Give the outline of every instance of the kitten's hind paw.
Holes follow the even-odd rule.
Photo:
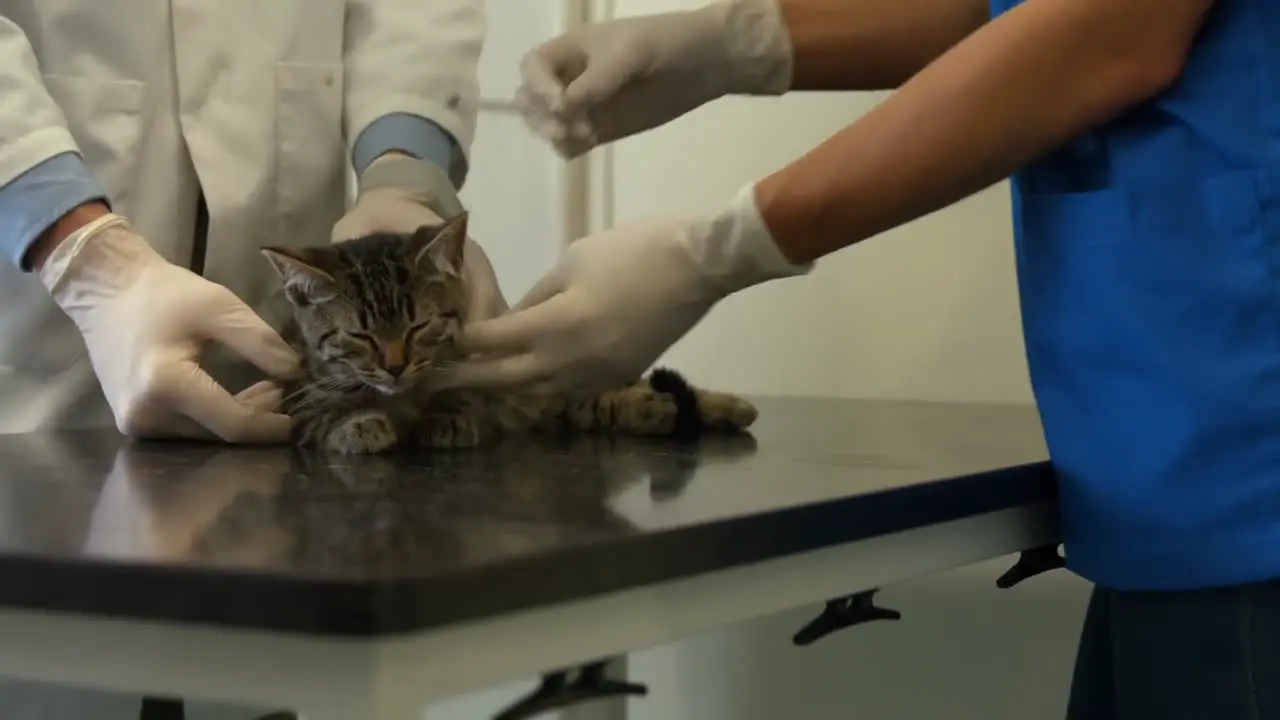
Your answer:
[[[380,412],[372,411],[354,415],[335,425],[327,435],[326,449],[346,454],[374,454],[384,452],[395,447],[398,442],[398,435],[388,416]]]
[[[732,394],[701,391],[698,395],[702,418],[705,425],[716,430],[744,430],[751,426],[758,417],[758,410],[753,404],[744,398]]]
[[[754,405],[745,399],[729,393],[712,392],[695,388],[680,374],[668,368],[655,368],[648,379],[649,385],[656,391],[669,396],[674,400],[677,407],[675,427],[672,433],[676,438],[694,438],[708,431],[735,431],[744,430],[754,423],[758,416],[758,411]]]

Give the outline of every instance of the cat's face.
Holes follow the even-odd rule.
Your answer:
[[[467,307],[462,271],[467,215],[463,214],[439,228],[421,228],[411,235],[375,234],[330,245],[301,248],[265,248],[263,252],[283,279],[285,291],[306,344],[310,362],[326,376],[344,380],[352,386],[365,386],[385,394],[396,394],[458,359],[455,341]]]

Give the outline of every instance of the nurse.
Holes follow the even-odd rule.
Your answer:
[[[532,51],[524,60],[522,97],[530,125],[568,158],[655,126],[724,95],[777,95],[793,90],[898,89],[890,98],[816,148],[708,213],[627,223],[571,244],[560,263],[507,316],[470,325],[464,340],[476,357],[456,374],[459,385],[561,390],[599,388],[637,376],[727,295],[770,281],[801,276],[824,257],[1012,177],[1016,255],[1029,366],[1046,436],[1059,475],[1067,564],[1096,585],[1083,631],[1068,715],[1077,720],[1234,720],[1280,718],[1280,292],[1280,1],[1264,0],[959,0],[728,0],[698,10],[628,19],[577,29]]]

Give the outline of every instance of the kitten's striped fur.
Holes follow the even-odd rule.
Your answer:
[[[285,335],[306,360],[306,376],[287,390],[283,411],[295,418],[295,442],[343,453],[376,453],[407,445],[434,448],[472,447],[506,434],[566,430],[688,437],[703,431],[737,431],[753,424],[758,411],[742,397],[692,388],[674,371],[660,370],[630,385],[585,398],[461,390],[431,391],[431,377],[459,360],[454,344],[467,309],[461,269],[466,236],[466,213],[439,228],[424,227],[412,235],[375,234],[330,245],[301,248],[267,248],[263,251],[282,278],[295,320]]]

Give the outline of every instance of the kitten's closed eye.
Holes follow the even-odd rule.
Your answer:
[[[459,322],[459,315],[456,311],[441,312],[428,320],[411,326],[406,334],[406,341],[410,343],[417,343],[438,341],[448,334],[449,330]]]
[[[447,326],[455,328],[460,328],[462,321],[460,312],[455,310],[440,313],[440,318],[446,322]]]
[[[368,357],[374,354],[378,346],[376,340],[370,335],[359,332],[347,332],[345,333],[336,333],[325,341],[321,347],[322,353],[332,360],[355,360]]]

